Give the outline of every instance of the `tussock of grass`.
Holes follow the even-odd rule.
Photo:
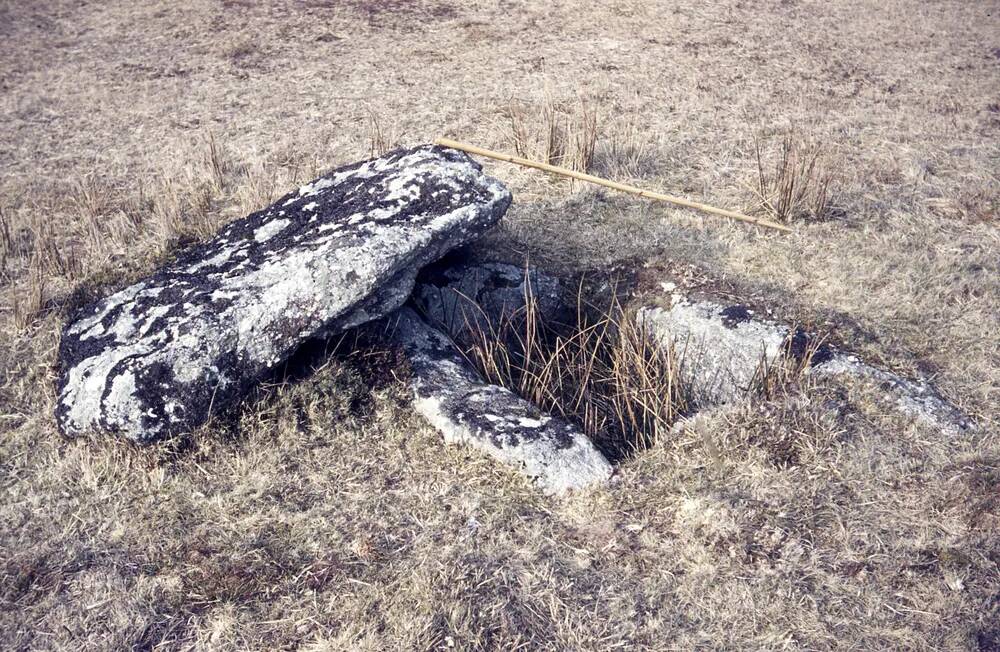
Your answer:
[[[598,134],[598,118],[596,107],[582,98],[575,103],[557,101],[549,94],[539,106],[512,100],[502,113],[504,121],[502,138],[505,146],[511,148],[519,156],[584,172],[590,170],[594,159]]]
[[[596,143],[594,162],[594,171],[599,174],[617,180],[645,177],[652,173],[656,166],[655,143],[650,140],[650,135],[642,131],[636,121],[630,117],[625,117],[606,125],[606,129]]]
[[[210,180],[215,190],[221,192],[225,187],[227,177],[230,171],[230,166],[229,162],[216,139],[213,132],[209,132],[207,144],[205,151],[205,160],[204,165],[210,176]]]
[[[777,356],[770,357],[763,351],[754,374],[750,381],[746,394],[746,400],[771,400],[786,392],[789,387],[801,384],[808,378],[807,373],[817,353],[823,346],[825,338],[809,336],[793,327]]]
[[[21,283],[12,295],[12,302],[11,306],[13,327],[15,332],[22,332],[30,327],[37,318],[43,308],[45,292],[45,278],[37,265],[33,266],[27,280]]]
[[[540,312],[537,300],[526,283],[525,306],[505,314],[495,324],[487,319],[468,319],[468,344],[465,348],[466,356],[489,381],[508,388],[550,412],[577,424],[614,460],[655,444],[667,435],[676,419],[688,408],[688,392],[680,376],[681,361],[675,350],[656,343],[614,296],[602,307],[588,302],[580,291],[577,298],[577,318],[574,324],[551,323]]]
[[[368,153],[370,157],[378,157],[394,149],[400,145],[400,136],[397,123],[389,119],[380,116],[370,108],[367,111],[366,127],[368,144]]]
[[[754,141],[754,152],[756,164],[756,183],[749,187],[758,204],[757,209],[775,220],[786,223],[806,219],[821,220],[831,217],[830,197],[833,174],[822,147],[818,144],[798,140],[792,135],[786,135],[772,153],[768,151],[768,146],[755,136]],[[772,158],[774,163],[767,164]]]
[[[2,271],[6,265],[7,259],[14,252],[14,243],[11,231],[10,221],[2,207],[0,207],[0,271]]]

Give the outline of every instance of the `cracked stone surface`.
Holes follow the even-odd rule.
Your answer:
[[[411,308],[404,308],[392,317],[393,339],[405,350],[413,369],[412,383],[415,409],[444,435],[445,441],[469,445],[483,451],[502,462],[514,466],[533,479],[546,493],[561,494],[607,481],[612,473],[612,466],[584,434],[563,420],[543,413],[534,405],[502,387],[488,383],[468,364],[445,334],[427,324]]]
[[[692,299],[679,292],[672,292],[668,301],[670,307],[652,306],[639,309],[637,317],[657,340],[665,344],[673,343],[679,352],[683,352],[684,375],[700,405],[707,406],[731,403],[744,398],[763,358],[770,364],[787,355],[802,356],[812,338],[807,333],[759,316],[745,306]],[[872,366],[853,354],[824,345],[812,357],[809,373],[834,376],[849,376],[878,387],[886,404],[909,417],[948,434],[975,427],[968,416],[946,401],[930,383],[922,379],[910,380],[889,371]]]
[[[455,339],[468,334],[470,327],[488,330],[525,308],[527,296],[533,298],[539,314],[543,319],[567,319],[560,280],[533,269],[505,263],[462,263],[438,269],[436,265],[426,268],[421,274],[414,290],[412,300],[429,322]]]
[[[255,383],[294,352],[302,342],[386,315],[406,301],[421,267],[482,235],[500,219],[512,200],[507,189],[463,153],[434,146],[423,146],[340,168],[289,193],[269,207],[228,225],[212,240],[183,252],[176,261],[145,279],[83,309],[64,329],[59,354],[57,421],[67,435],[94,429],[144,442],[195,428],[212,413],[236,401]]]

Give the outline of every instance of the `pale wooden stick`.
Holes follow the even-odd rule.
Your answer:
[[[652,199],[667,202],[689,208],[785,232],[792,232],[790,228],[779,223],[734,212],[681,198],[646,190],[561,167],[493,151],[441,137],[433,141],[437,145],[541,170]]]

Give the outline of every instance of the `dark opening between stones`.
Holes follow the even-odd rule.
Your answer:
[[[315,338],[305,342],[279,367],[262,382],[256,397],[257,401],[266,400],[270,387],[309,384],[309,390],[321,394],[336,394],[339,410],[354,418],[367,419],[374,413],[376,394],[392,389],[402,389],[409,377],[409,363],[400,348],[387,341],[383,323],[369,324],[350,329],[327,338]],[[391,394],[400,399],[407,395],[400,391]]]
[[[624,284],[610,278],[556,279],[523,265],[469,263],[454,255],[422,271],[413,302],[428,321],[450,335],[465,357],[487,381],[510,390],[550,414],[564,419],[584,432],[613,465],[650,446],[668,434],[675,422],[691,410],[694,404],[681,376],[682,360],[673,347],[665,347],[653,340],[621,303]]]
[[[411,367],[401,349],[386,341],[384,325],[380,323],[363,325],[326,338],[314,338],[306,341],[281,365],[259,379],[241,402],[212,411],[210,422],[212,429],[182,433],[166,438],[152,449],[152,454],[162,459],[175,460],[197,452],[202,446],[204,438],[237,442],[245,438],[243,419],[260,411],[268,412],[276,404],[271,401],[285,401],[288,408],[294,411],[298,422],[327,429],[331,423],[341,418],[368,420],[375,411],[376,395],[381,393],[400,403],[408,402],[409,394],[404,391]],[[302,406],[308,402],[319,402],[323,408],[319,414],[309,416]],[[290,394],[280,398],[275,397],[286,391]]]

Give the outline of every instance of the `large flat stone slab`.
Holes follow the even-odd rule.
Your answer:
[[[443,434],[446,441],[472,446],[528,475],[547,493],[560,494],[605,482],[612,474],[612,466],[585,435],[566,421],[543,413],[534,405],[502,387],[488,383],[466,362],[449,338],[426,323],[411,308],[404,308],[391,318],[392,337],[405,351],[412,365],[415,410]]]
[[[174,262],[147,278],[84,309],[64,330],[60,348],[57,421],[67,435],[95,429],[143,442],[192,429],[237,399],[306,341],[383,316],[406,301],[419,268],[483,234],[502,217],[511,200],[508,190],[462,152],[424,145],[338,169],[291,192],[271,206],[227,226],[214,239],[186,251]]]

